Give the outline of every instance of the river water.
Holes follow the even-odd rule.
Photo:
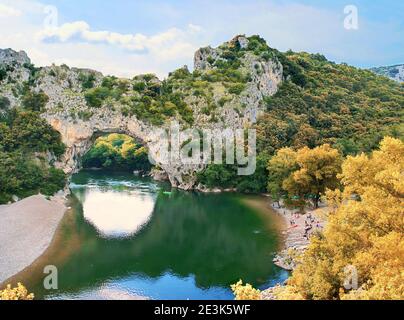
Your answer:
[[[70,187],[73,195],[70,201],[71,209],[66,213],[51,249],[21,278],[39,299],[234,299],[229,286],[241,279],[259,288],[264,288],[287,279],[287,273],[274,265],[272,259],[280,244],[279,232],[273,215],[260,212],[247,205],[244,196],[233,194],[207,194],[177,191],[166,184],[160,184],[146,178],[139,178],[127,173],[115,173],[99,171],[82,171],[72,177]],[[44,276],[43,270],[46,265],[57,266],[57,289],[45,290],[43,284]]]

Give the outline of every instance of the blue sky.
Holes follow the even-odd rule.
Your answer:
[[[35,64],[66,63],[73,66],[94,68],[109,73],[125,76],[146,72],[153,72],[164,78],[169,71],[186,64],[192,66],[193,52],[199,47],[209,45],[216,46],[238,34],[258,34],[265,38],[270,46],[283,50],[292,49],[297,51],[320,52],[335,62],[344,62],[360,67],[366,67],[404,63],[404,1],[392,0],[321,1],[317,0],[215,0],[135,1],[123,0],[109,1],[83,0],[79,1],[65,0],[32,1],[24,0],[0,0],[0,47],[9,47],[27,51]],[[345,30],[344,25],[344,9],[345,5],[355,5],[358,10],[358,30]],[[57,9],[57,25],[49,29],[44,24],[47,15],[43,10],[49,4]]]

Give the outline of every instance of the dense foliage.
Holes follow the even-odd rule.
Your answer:
[[[299,75],[299,81],[291,77],[281,85],[278,92],[274,96],[266,98],[267,113],[259,122],[257,128],[259,135],[259,149],[272,153],[276,150],[283,147],[294,147],[298,148],[304,146],[312,147],[326,143],[333,145],[342,151],[344,155],[362,152],[369,152],[374,149],[385,135],[390,135],[396,137],[403,137],[403,121],[404,91],[402,86],[383,77],[378,76],[367,70],[362,70],[343,64],[336,64],[328,61],[322,56],[303,53],[295,53],[289,52],[283,56],[294,69],[293,75]]]
[[[146,149],[141,145],[136,143],[134,139],[124,134],[110,134],[106,136],[98,138],[93,146],[87,154],[83,158],[83,166],[86,168],[101,168],[111,170],[133,171],[135,170],[145,172],[150,171],[151,165],[148,159],[148,154]]]
[[[0,96],[0,111],[3,110],[4,110],[9,107],[10,103],[10,100],[6,97]]]
[[[274,199],[278,200],[282,197],[288,202],[304,206],[308,200],[312,202],[317,209],[321,197],[327,189],[336,189],[339,185],[339,181],[337,177],[341,170],[342,157],[337,149],[334,149],[326,144],[312,149],[305,147],[295,151],[289,148],[280,149],[275,156],[270,159],[268,166],[269,175],[268,184],[268,190]]]
[[[260,300],[261,298],[261,294],[260,290],[254,288],[249,284],[248,283],[244,285],[243,284],[242,279],[235,284],[231,285],[231,288],[235,296],[236,301],[237,300]]]
[[[169,79],[162,82],[153,75],[147,75],[137,76],[131,81],[114,77],[105,77],[102,82],[101,86],[89,88],[85,91],[85,98],[88,106],[95,108],[99,108],[106,104],[112,106],[118,101],[121,105],[121,110],[124,115],[135,115],[140,119],[156,125],[162,124],[164,120],[173,117],[177,117],[186,123],[193,124],[193,114],[192,110],[184,101],[184,96],[179,92],[174,92],[171,86]]]
[[[404,144],[400,140],[387,137],[382,142],[379,150],[375,151],[369,156],[363,154],[353,157],[348,157],[343,164],[340,178],[344,188],[342,193],[338,190],[328,193],[328,197],[336,209],[330,216],[324,233],[319,235],[312,240],[308,250],[304,253],[301,264],[297,267],[288,283],[288,290],[298,293],[307,299],[404,299],[404,259],[403,219],[404,213],[404,182],[403,178],[404,166]],[[354,266],[358,277],[358,290],[347,290],[344,285],[347,275],[343,270],[348,266]]]
[[[283,65],[285,80],[275,95],[265,98],[266,112],[260,118],[255,126],[257,133],[257,149],[259,157],[272,157],[280,148],[289,147],[296,149],[306,147],[313,148],[326,143],[337,149],[345,156],[363,152],[370,153],[386,135],[402,139],[404,135],[403,124],[404,86],[366,70],[362,70],[343,64],[336,64],[327,60],[324,56],[317,54],[287,52],[282,53],[270,48],[258,37],[251,37],[248,50],[252,50],[258,56],[278,59]],[[210,187],[231,187],[238,188],[239,184],[250,183],[250,177],[235,177],[228,166],[211,165],[198,176],[201,183],[206,183]],[[235,58],[244,51],[234,48]],[[270,171],[265,176],[276,174]]]
[[[27,90],[25,94],[22,98],[22,104],[25,109],[28,110],[39,112],[43,111],[47,102],[49,101],[49,97],[43,92],[36,93],[29,90]]]
[[[0,300],[33,300],[34,298],[34,294],[28,292],[28,291],[21,283],[17,283],[17,287],[13,288],[9,284],[4,290],[0,290]]]
[[[18,111],[14,109],[1,114],[0,123],[0,203],[5,203],[11,200],[13,195],[20,197],[26,197],[40,192],[46,195],[52,195],[57,191],[63,189],[65,184],[65,174],[60,170],[54,168],[48,161],[48,156],[57,157],[63,154],[65,147],[61,141],[60,134],[52,129],[36,112],[28,111]]]
[[[197,178],[200,183],[209,188],[213,188],[218,187],[226,189],[236,189],[240,192],[251,193],[260,193],[266,191],[268,181],[267,180],[268,175],[267,168],[268,157],[264,155],[257,156],[256,169],[253,175],[249,176],[239,176],[237,170],[238,169],[237,165],[223,164],[225,165],[217,164],[210,164],[204,171],[197,173]]]

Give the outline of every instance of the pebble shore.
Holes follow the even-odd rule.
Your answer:
[[[52,240],[59,224],[63,217],[66,209],[64,196],[60,195],[49,198],[42,195],[35,195],[14,203],[0,206],[0,286],[6,285],[5,281],[16,274],[20,272],[30,265],[45,252]]]
[[[295,210],[288,209],[280,205],[272,203],[271,206],[276,213],[284,219],[287,227],[282,233],[285,238],[284,248],[278,253],[274,259],[274,264],[286,270],[291,271],[297,266],[293,256],[301,254],[307,247],[310,241],[310,235],[317,231],[322,231],[325,225],[325,213],[328,209],[322,204],[319,209],[313,210],[308,210],[303,214],[299,213]],[[273,293],[274,287],[262,291],[262,300],[272,300],[276,299]]]

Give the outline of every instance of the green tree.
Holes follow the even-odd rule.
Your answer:
[[[8,108],[10,105],[10,100],[6,97],[0,96],[0,110],[4,110]]]
[[[111,91],[106,87],[97,87],[86,91],[85,95],[85,99],[87,103],[90,107],[99,108],[102,106],[104,100],[110,96],[111,95]]]
[[[42,91],[41,91],[37,93],[30,91],[29,91],[23,96],[22,101],[22,105],[23,105],[25,109],[32,111],[41,112],[43,111],[46,105],[49,100],[49,97]]]
[[[126,170],[131,171],[138,170],[146,172],[150,171],[151,167],[148,157],[147,149],[141,145],[136,143],[134,139],[124,134],[111,134],[98,138],[91,149],[83,157],[82,161],[85,168],[102,168],[112,170]]]

